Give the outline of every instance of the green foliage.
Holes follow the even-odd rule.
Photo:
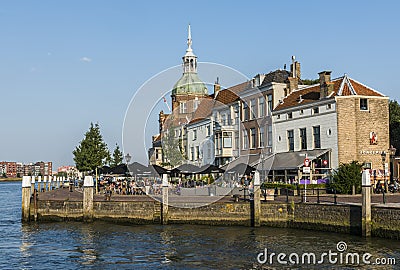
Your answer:
[[[400,149],[400,107],[399,103],[395,100],[391,100],[389,103],[389,124],[390,140],[390,144],[397,149]]]
[[[262,189],[273,189],[278,188],[278,189],[282,188],[295,189],[295,186],[290,184],[280,183],[272,183],[264,182],[261,186]]]
[[[2,176],[3,178],[7,178],[7,177],[6,173],[3,173]]]
[[[329,188],[335,189],[338,193],[345,194],[351,194],[353,185],[356,187],[356,193],[360,192],[361,186],[362,175],[361,173],[363,164],[362,164],[357,161],[353,161],[350,163],[344,164],[340,164],[338,169],[334,170],[332,174],[332,181],[329,185]]]
[[[175,137],[175,130],[172,126],[165,133],[162,140],[162,146],[165,157],[170,164],[174,167],[179,165],[183,163],[182,162],[184,158],[181,151],[180,142],[179,138]]]
[[[116,147],[113,153],[113,154],[110,165],[112,166],[110,167],[114,167],[121,164],[123,160],[123,156],[122,152],[121,152],[119,147],[117,143],[116,146]]]
[[[285,188],[293,190],[297,189],[297,185],[292,184],[278,183],[268,183],[266,182],[261,185],[262,190],[263,189],[272,189],[279,188],[277,189]],[[307,189],[325,189],[327,185],[323,184],[307,184]],[[300,189],[304,189],[304,184],[299,184],[301,185],[298,185]]]
[[[74,158],[75,163],[78,170],[82,172],[92,171],[97,167],[103,166],[103,162],[109,154],[108,152],[107,145],[103,140],[103,138],[100,132],[100,128],[98,124],[93,125],[93,123],[91,123],[90,129],[86,132],[85,137],[75,149],[73,152]]]
[[[315,80],[311,79],[303,79],[301,80],[303,85],[312,85],[317,84],[319,83],[319,79],[313,79]]]

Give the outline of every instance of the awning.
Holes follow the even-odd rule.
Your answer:
[[[303,167],[304,160],[306,154],[311,161],[332,150],[330,149],[317,149],[315,150],[311,150],[291,152],[287,152],[274,154],[266,157],[262,163],[261,159],[251,165],[256,166],[257,170],[290,170],[297,169]]]

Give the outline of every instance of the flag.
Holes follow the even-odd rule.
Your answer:
[[[164,102],[167,106],[169,111],[171,112],[171,110],[168,103],[167,102],[167,101],[164,95],[163,100]]]

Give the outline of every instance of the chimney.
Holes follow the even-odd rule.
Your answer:
[[[290,67],[291,75],[291,77],[296,78],[299,80],[301,79],[301,71],[300,62],[296,61],[295,60],[295,56],[292,56],[292,63]]]
[[[333,93],[334,89],[334,84],[335,83],[331,82],[331,71],[323,71],[319,73],[320,83],[320,99],[322,99],[328,97]]]
[[[320,84],[323,85],[323,84],[331,81],[331,71],[323,71],[318,73],[319,74]]]
[[[220,84],[219,83],[219,79],[217,76],[217,79],[214,85],[214,97],[216,97],[221,88]]]
[[[292,92],[298,88],[298,80],[297,78],[289,77],[288,76],[289,86],[289,91],[288,95]]]

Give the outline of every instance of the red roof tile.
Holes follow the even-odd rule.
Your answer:
[[[335,96],[348,96],[352,95],[375,96],[383,97],[384,95],[354,80],[349,78],[345,75],[346,76],[332,80],[334,92],[328,98],[332,98]],[[320,99],[320,84],[314,85],[299,89],[294,91],[283,99],[283,103],[279,104],[274,110],[279,110],[295,106],[302,104],[311,103],[316,101]],[[354,90],[354,94],[352,90]]]

